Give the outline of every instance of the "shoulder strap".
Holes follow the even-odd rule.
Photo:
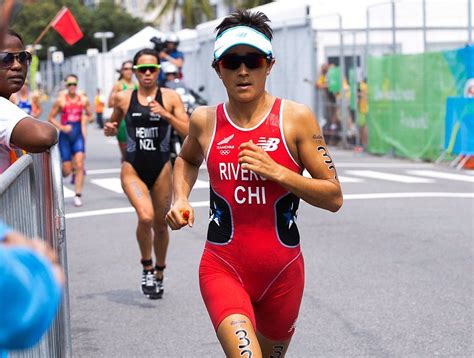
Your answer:
[[[155,98],[161,106],[164,106],[163,102],[163,98],[161,90],[161,87],[158,87]]]

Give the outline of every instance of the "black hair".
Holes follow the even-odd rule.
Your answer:
[[[73,77],[77,80],[75,81],[78,81],[78,76],[74,74],[68,74],[64,79],[66,82],[67,80],[67,78],[72,77]]]
[[[22,38],[20,34],[19,34],[15,31],[11,29],[8,29],[6,34],[12,36],[17,37],[20,41],[22,44],[23,46],[24,44],[23,40]]]
[[[160,58],[159,54],[156,50],[148,48],[146,48],[141,50],[136,53],[133,59],[133,65],[137,65],[138,60],[141,56],[146,55],[148,55],[155,56],[157,60],[157,64],[160,64]]]
[[[270,40],[272,40],[273,34],[272,28],[268,25],[269,19],[265,14],[259,11],[252,11],[245,9],[240,9],[224,18],[222,22],[215,28],[218,37],[224,31],[233,27],[240,26],[247,26],[252,28],[258,31],[266,36]]]
[[[117,72],[119,73],[119,77],[118,79],[119,81],[123,79],[122,71],[124,67],[127,63],[129,63],[133,65],[133,61],[131,60],[127,60],[123,62],[122,61],[121,67]]]

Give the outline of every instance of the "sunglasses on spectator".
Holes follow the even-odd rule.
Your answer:
[[[68,87],[73,86],[77,86],[77,82],[67,82],[66,85]]]
[[[271,55],[267,55],[259,53],[249,53],[243,56],[232,54],[228,54],[221,57],[217,62],[221,64],[223,68],[230,70],[235,70],[239,68],[243,62],[248,69],[255,69],[263,67],[267,63],[271,60]]]
[[[133,66],[133,69],[139,72],[144,74],[145,73],[148,71],[150,71],[150,73],[154,73],[159,70],[161,66],[157,64],[139,64],[141,65],[137,65]]]
[[[22,52],[13,53],[9,52],[0,52],[0,69],[4,69],[9,68],[14,64],[15,59],[22,65],[29,65],[31,62],[32,57],[31,53],[30,53],[26,51],[22,51]]]

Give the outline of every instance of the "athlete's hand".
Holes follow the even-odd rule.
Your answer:
[[[113,136],[117,135],[118,131],[118,128],[117,130],[118,123],[116,122],[106,122],[104,125],[104,134],[107,136]]]
[[[167,112],[161,104],[155,99],[153,99],[149,104],[150,112],[156,114],[157,114],[164,118],[168,112]]]
[[[61,126],[60,130],[65,133],[66,133],[66,134],[71,132],[72,130],[72,126],[68,124],[66,125]]]
[[[244,169],[250,170],[264,178],[271,180],[273,180],[279,175],[281,170],[281,166],[274,161],[262,148],[258,146],[251,140],[243,143],[239,146],[238,163],[242,165],[240,166]]]
[[[166,215],[166,221],[169,227],[173,230],[178,230],[187,225],[192,228],[194,221],[194,209],[190,206],[188,201],[178,200],[173,205]]]

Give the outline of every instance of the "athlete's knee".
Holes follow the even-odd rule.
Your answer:
[[[166,224],[166,222],[157,224],[156,221],[153,226],[154,232],[156,237],[160,238],[167,234],[168,232],[168,228]]]
[[[72,169],[71,165],[63,165],[62,169],[62,173],[63,177],[67,177],[68,176],[72,173]]]
[[[153,213],[146,212],[142,212],[138,214],[138,217],[139,225],[147,227],[151,229],[153,224]]]
[[[84,164],[82,160],[79,160],[75,162],[75,168],[76,172],[80,172],[84,170]]]

